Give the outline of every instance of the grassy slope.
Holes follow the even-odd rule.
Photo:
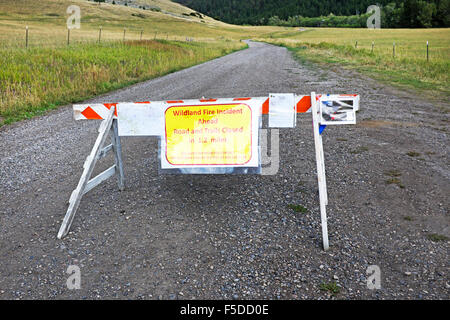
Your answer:
[[[25,25],[30,26],[30,45],[65,45],[67,35],[66,22],[67,17],[66,10],[69,5],[78,5],[81,10],[81,28],[72,30],[71,35],[72,41],[94,41],[98,38],[99,28],[103,28],[102,39],[109,40],[119,40],[123,38],[123,28],[127,28],[126,39],[140,39],[140,33],[142,29],[144,39],[154,39],[156,33],[157,38],[183,40],[189,37],[199,41],[223,39],[240,39],[258,36],[267,36],[273,32],[288,29],[276,27],[245,27],[229,25],[209,18],[204,18],[205,24],[196,18],[178,17],[173,15],[106,3],[99,4],[82,0],[1,0],[0,5],[0,47],[8,46],[25,46]],[[177,9],[181,5],[174,4],[167,0],[157,0],[156,3],[166,3],[169,10],[173,4]],[[193,11],[186,8],[187,12]],[[146,2],[151,0],[140,0]]]
[[[224,24],[221,22],[213,19],[207,16],[202,14],[203,18],[201,19],[197,17],[193,16],[185,16],[182,14],[189,14],[197,11],[195,11],[178,3],[167,0],[134,0],[139,5],[143,4],[144,5],[148,5],[151,7],[155,7],[159,8],[163,11],[169,12],[185,19],[196,21],[205,20],[203,21],[211,23]]]
[[[312,28],[300,32],[298,28],[282,32],[276,32],[263,40],[273,43],[284,45],[292,49],[297,57],[323,64],[338,64],[357,69],[385,82],[409,88],[413,88],[429,95],[442,94],[445,101],[450,94],[449,78],[450,70],[450,29],[388,29],[372,30],[366,29]],[[430,43],[429,63],[426,59],[426,41]],[[395,41],[395,59],[393,55],[393,45]],[[372,53],[372,40],[374,44],[374,49]],[[357,40],[357,48],[354,47]]]

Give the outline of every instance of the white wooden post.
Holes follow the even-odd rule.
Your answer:
[[[318,104],[317,104],[315,92],[311,92],[311,107],[313,122],[313,132],[315,145],[316,159],[317,173],[319,192],[320,209],[321,217],[322,234],[323,242],[323,246],[324,250],[328,250],[329,246],[327,224],[326,208],[327,202],[327,193],[325,171],[324,156],[323,149],[322,138],[319,132],[320,117]]]
[[[325,205],[328,205],[327,186],[325,171],[325,161],[323,147],[322,135],[320,134],[318,135],[319,141],[320,161],[322,168],[323,177],[322,182],[322,186],[323,194]],[[317,117],[320,118],[320,115]]]
[[[121,147],[120,138],[118,134],[118,126],[117,119],[114,119],[112,124],[111,133],[112,145],[115,157],[115,163],[116,173],[118,177],[118,186],[120,191],[124,190],[124,175],[122,157],[121,158],[122,151]]]

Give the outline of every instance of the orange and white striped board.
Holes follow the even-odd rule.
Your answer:
[[[270,115],[270,97],[258,97],[254,98],[250,97],[241,97],[239,98],[202,99],[192,100],[180,100],[154,101],[133,102],[137,105],[147,105],[154,104],[161,105],[161,104],[169,106],[175,104],[183,104],[187,103],[204,104],[219,103],[224,100],[236,102],[237,101],[259,101],[261,105],[261,114],[266,115]],[[115,116],[116,119],[122,103],[96,103],[92,104],[74,105],[73,107],[75,120],[105,120],[112,105],[116,107]],[[306,113],[311,111],[311,99],[310,95],[294,95],[294,108],[296,113]],[[330,95],[333,97],[346,98],[350,98],[355,101],[354,110],[359,111],[359,95],[355,94],[340,94],[338,95]],[[323,94],[315,96],[319,98],[323,96],[331,96]]]
[[[73,105],[74,116],[75,120],[102,120],[106,119],[112,106],[116,107],[114,114],[114,118],[117,119],[117,103],[97,103],[95,104]]]
[[[113,105],[117,110],[114,116],[117,120],[119,136],[155,136],[161,138],[161,169],[213,166],[230,167],[256,167],[260,166],[258,144],[259,130],[262,126],[262,115],[268,115],[268,128],[291,128],[296,127],[296,114],[311,112],[311,95],[298,95],[291,93],[278,93],[263,97],[251,97],[150,101],[128,103],[124,102],[106,104],[74,105],[75,119],[104,119]],[[321,116],[321,124],[352,124],[355,120],[354,112],[359,106],[359,95],[337,95],[323,94],[314,96]]]

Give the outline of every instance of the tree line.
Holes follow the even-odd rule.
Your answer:
[[[371,15],[366,13],[368,7],[374,3],[381,8],[381,28],[411,28],[434,27],[450,27],[450,0],[336,0],[245,0],[173,0],[221,21],[235,24],[246,25],[271,25],[309,27],[317,26],[332,27],[366,27],[366,19]]]

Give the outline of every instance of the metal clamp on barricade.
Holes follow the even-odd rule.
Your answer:
[[[124,189],[124,179],[120,140],[120,136],[155,136],[160,138],[159,151],[160,173],[190,174],[264,174],[262,167],[263,161],[261,155],[260,134],[262,130],[262,115],[268,115],[268,128],[295,128],[297,114],[311,112],[312,114],[319,191],[323,246],[325,250],[329,249],[326,213],[327,193],[323,147],[321,134],[326,125],[356,124],[356,112],[359,108],[359,95],[354,94],[344,95],[317,94],[313,92],[309,95],[283,94],[271,94],[267,97],[226,98],[212,99],[158,101],[73,105],[75,120],[93,119],[102,121],[97,139],[91,152],[84,163],[83,172],[77,187],[70,197],[68,209],[58,234],[58,238],[64,237],[68,232],[81,199],[84,194],[113,175],[117,176],[120,191]],[[105,156],[109,151],[113,151],[115,156],[115,164],[91,180],[91,175],[97,160]],[[111,137],[111,144],[103,147],[109,132]]]

